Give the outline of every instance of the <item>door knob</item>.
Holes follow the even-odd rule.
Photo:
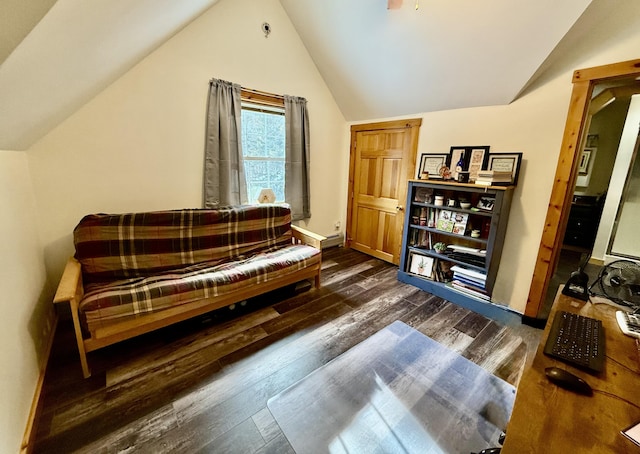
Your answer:
[[[403,207],[401,206],[397,206],[396,209],[398,211],[403,211]]]

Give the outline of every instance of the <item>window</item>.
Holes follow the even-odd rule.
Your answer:
[[[276,202],[287,202],[291,208],[291,219],[295,221],[311,217],[310,200],[309,170],[310,166],[309,121],[306,99],[302,97],[271,94],[244,88],[237,84],[217,79],[211,79],[208,98],[205,155],[203,178],[203,205],[208,208],[246,203],[256,203],[261,190],[267,188],[272,189],[276,195]],[[240,173],[241,168],[247,171]]]
[[[248,203],[255,203],[262,189],[269,188],[275,193],[277,202],[285,202],[285,124],[284,107],[278,107],[268,106],[242,101],[241,134],[242,150],[247,188]]]

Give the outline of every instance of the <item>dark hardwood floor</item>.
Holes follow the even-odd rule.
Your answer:
[[[332,247],[323,254],[322,288],[303,291],[289,288],[262,297],[231,309],[227,308],[88,354],[93,377],[83,380],[70,322],[59,322],[45,379],[33,453],[88,452],[158,452],[286,453],[292,450],[266,406],[267,400],[350,348],[396,320],[400,320],[461,354],[510,383],[517,384],[527,354],[537,347],[538,331],[525,325],[508,327],[398,281],[396,267],[352,250]]]

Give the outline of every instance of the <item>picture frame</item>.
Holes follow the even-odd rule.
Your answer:
[[[469,172],[469,178],[470,182],[474,182],[478,177],[479,172],[485,169],[487,165],[489,156],[489,146],[483,146],[481,147],[475,147],[471,148],[469,155],[470,155],[469,162],[467,169]]]
[[[576,187],[588,187],[596,158],[597,151],[597,147],[585,147],[582,151],[579,159],[578,166],[578,174],[576,180]]]
[[[448,165],[450,169],[454,169],[462,153],[464,153],[463,166],[463,170],[469,172],[469,182],[473,182],[478,178],[478,173],[486,167],[489,154],[490,146],[453,146],[450,148],[449,161]]]
[[[488,170],[503,171],[510,171],[512,175],[511,182],[512,185],[517,185],[522,159],[522,152],[503,152],[499,153],[489,153],[487,168]]]
[[[454,225],[452,231],[453,234],[461,235],[463,236],[465,235],[467,223],[469,215],[468,213],[463,213],[457,212],[452,214],[452,218]]]
[[[413,274],[428,278],[429,279],[433,279],[434,274],[434,270],[435,260],[434,258],[411,251],[409,255],[409,272]]]
[[[421,179],[424,172],[428,172],[428,179],[442,179],[439,171],[441,167],[447,165],[447,160],[449,157],[449,153],[422,153],[418,170],[417,179]]]
[[[440,210],[438,215],[438,219],[436,221],[436,229],[442,231],[450,233],[453,231],[455,223],[453,212],[449,210]]]
[[[579,175],[587,175],[588,173],[590,159],[592,151],[592,148],[584,148],[581,154],[579,163],[578,167],[578,171]]]
[[[464,162],[463,169],[464,170],[468,169],[468,167],[470,156],[470,150],[474,147],[460,146],[452,146],[450,149],[448,165],[451,170],[455,169],[456,165],[460,159],[460,156],[464,154],[463,161]]]
[[[481,196],[478,202],[477,208],[487,211],[492,211],[495,204],[495,197],[485,196]]]

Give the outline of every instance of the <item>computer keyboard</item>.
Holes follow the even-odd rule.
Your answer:
[[[562,311],[556,314],[545,346],[544,353],[550,356],[575,366],[593,372],[601,372],[604,367],[605,354],[604,345],[604,329],[600,320]]]

